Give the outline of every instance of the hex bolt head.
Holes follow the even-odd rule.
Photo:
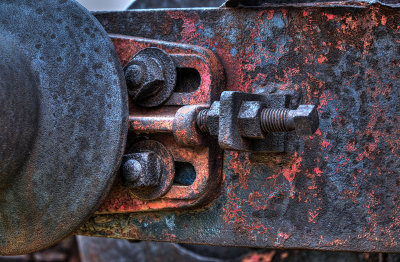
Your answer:
[[[295,110],[291,110],[288,115],[288,125],[293,127],[296,132],[298,136],[309,136],[313,134],[318,129],[319,125],[319,118],[316,106],[312,105],[301,105]]]
[[[169,191],[174,181],[175,169],[174,159],[168,148],[159,142],[154,140],[143,140],[134,144],[131,149],[127,149],[129,153],[123,156],[120,171],[122,185],[128,188],[133,198],[137,198],[143,200],[152,200],[160,198]]]
[[[159,185],[162,170],[161,161],[155,152],[147,151],[149,152],[143,152],[135,153],[124,156],[123,161],[121,167],[121,172],[123,184],[131,189],[136,190],[148,190],[155,187]]]
[[[162,50],[157,48],[145,48],[137,53],[132,59],[124,68],[124,72],[128,90],[128,94],[137,105],[145,107],[153,107],[158,106],[166,102],[172,94],[176,83],[176,68],[171,56]]]
[[[144,100],[156,95],[165,85],[165,81],[164,74],[162,66],[156,59],[150,59],[144,63],[138,62],[133,64],[129,66],[125,69],[125,76],[127,84],[129,94],[135,102],[136,101]]]

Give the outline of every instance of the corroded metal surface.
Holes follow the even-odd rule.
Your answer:
[[[258,154],[231,152],[224,153],[223,189],[218,200],[207,208],[196,212],[168,212],[149,214],[116,214],[95,217],[80,230],[81,234],[139,239],[245,246],[299,248],[331,250],[380,251],[400,251],[399,189],[400,123],[400,9],[374,5],[364,5],[359,8],[347,7],[328,8],[324,6],[309,7],[279,7],[260,9],[228,9],[139,11],[95,14],[109,33],[121,34],[198,45],[212,49],[221,59],[227,78],[226,90],[253,92],[278,92],[282,90],[294,90],[300,96],[293,96],[292,105],[304,103],[317,105],[321,116],[319,129],[313,137],[297,138],[290,134],[287,154]]]
[[[132,5],[127,9],[144,9],[167,8],[183,8],[204,7],[218,7],[224,4],[225,0],[165,0],[161,1],[157,0],[137,0],[132,3]]]
[[[154,48],[146,48],[137,53],[132,59],[124,68],[125,77],[127,82],[128,93],[135,104],[144,107],[153,107],[158,106],[167,101],[172,94],[176,83],[176,70],[174,62],[170,56],[160,49]]]
[[[127,179],[130,171],[122,168],[121,172],[124,184],[126,186],[130,189],[131,197],[134,198],[138,198],[144,200],[151,200],[160,198],[170,190],[174,179],[175,168],[173,158],[167,149],[161,143],[151,140],[144,140],[134,144],[131,148],[127,149],[123,158],[122,163],[123,167],[127,160],[130,159],[137,160],[140,165],[138,175],[133,179]]]
[[[257,7],[279,5],[298,6],[302,6],[323,5],[335,7],[336,6],[356,6],[358,7],[363,6],[367,6],[373,4],[378,4],[396,7],[400,5],[400,0],[337,0],[339,1],[331,0],[298,0],[294,1],[288,0],[227,0],[223,6],[230,7]]]
[[[68,236],[95,211],[110,187],[124,148],[127,129],[128,110],[126,88],[121,66],[116,53],[109,38],[95,18],[86,10],[75,2],[67,0],[53,1],[46,0],[28,1],[5,0],[0,2],[1,44],[0,107],[1,112],[0,153],[0,254],[22,254],[45,248]]]
[[[162,41],[155,41],[147,39],[114,35],[112,38],[123,65],[127,64],[134,55],[144,48],[156,47],[162,50],[172,57],[177,70],[177,83],[173,93],[163,106],[152,108],[143,108],[132,103],[130,107],[128,147],[134,149],[134,145],[138,140],[151,139],[161,142],[170,151],[177,166],[175,173],[185,172],[185,168],[179,168],[183,163],[192,167],[190,173],[195,177],[194,181],[186,185],[175,183],[170,187],[164,187],[170,191],[159,199],[148,201],[142,200],[132,197],[132,192],[122,185],[121,181],[117,180],[104,204],[100,208],[97,212],[102,214],[160,210],[190,208],[208,203],[218,195],[222,177],[221,169],[222,163],[222,154],[216,140],[201,136],[195,124],[196,114],[202,109],[209,106],[217,97],[221,88],[225,86],[225,78],[222,66],[216,56],[210,50],[196,46],[180,44]],[[194,70],[197,74],[191,74]]]

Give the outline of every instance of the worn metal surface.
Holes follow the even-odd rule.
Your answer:
[[[280,250],[226,247],[220,247],[204,245],[195,245],[140,241],[131,243],[126,240],[90,237],[78,236],[77,239],[81,261],[84,262],[126,262],[130,261],[141,262],[238,262],[342,262],[395,262],[399,260],[399,254],[366,253],[344,252],[327,252],[300,250]]]
[[[227,150],[257,152],[285,152],[287,138],[285,132],[296,130],[296,134],[300,135],[309,136],[313,135],[319,127],[319,117],[315,106],[311,105],[300,105],[297,109],[293,110],[286,109],[289,105],[289,96],[286,94],[279,95],[275,94],[252,94],[234,91],[224,91],[221,95],[220,101],[215,101],[209,109],[203,109],[197,115],[194,122],[203,135],[210,135],[218,137],[218,142],[221,148]]]
[[[124,71],[127,84],[128,93],[135,104],[145,107],[153,107],[158,106],[167,101],[172,94],[176,84],[177,73],[174,62],[170,56],[160,49],[154,48],[145,48],[136,54],[128,64],[124,67]]]
[[[108,32],[198,45],[212,49],[221,59],[227,75],[227,90],[254,92],[265,90],[294,90],[302,95],[292,101],[317,105],[321,118],[320,127],[314,137],[294,138],[286,154],[257,154],[230,152],[224,153],[224,183],[219,199],[206,209],[195,212],[167,212],[160,214],[125,214],[105,216],[107,223],[97,223],[93,219],[80,230],[82,234],[142,239],[227,245],[366,251],[399,251],[399,189],[400,109],[400,69],[399,65],[400,33],[400,11],[396,8],[389,8],[378,5],[367,5],[363,8],[341,7],[293,7],[256,9],[182,10],[138,11],[95,14]]]
[[[170,243],[147,242],[141,241],[132,243],[126,240],[120,239],[112,239],[78,236],[77,238],[79,247],[79,251],[82,262],[110,262],[119,261],[123,262],[127,261],[148,262],[228,262],[252,261],[245,258],[249,259],[255,252],[250,253],[252,249],[244,248],[224,248],[208,246],[203,246],[181,245]],[[258,262],[271,262],[267,260],[261,260]]]
[[[298,0],[294,1],[288,0],[227,0],[224,4],[224,6],[229,7],[258,7],[278,5],[299,6],[303,5],[303,6],[321,5],[332,6],[332,7],[344,5],[351,6],[367,6],[373,4],[378,4],[395,7],[399,7],[400,1],[398,0],[340,0],[336,1],[332,0]]]
[[[165,195],[171,188],[174,178],[175,171],[174,160],[171,154],[163,144],[153,140],[143,140],[134,144],[129,148],[127,149],[122,161],[122,169],[121,173],[124,185],[130,189],[131,197],[134,198],[138,198],[144,200],[151,200],[159,198]],[[141,167],[137,178],[133,182],[132,175],[129,182],[127,178],[130,172],[124,168],[126,161],[132,159],[139,161]]]
[[[128,110],[126,88],[121,66],[115,51],[108,37],[96,19],[74,1],[63,0],[57,1],[40,0],[34,1],[10,1],[0,1],[1,46],[2,60],[0,101],[1,115],[1,157],[0,224],[0,254],[19,254],[45,248],[64,238],[72,232],[94,212],[110,187],[121,157],[126,135]],[[5,133],[12,143],[2,141]],[[7,168],[13,165],[18,166],[18,170]],[[29,145],[22,150],[17,147]]]
[[[0,122],[3,126],[0,130],[0,191],[11,186],[15,178],[15,174],[18,174],[25,161],[35,139],[37,127],[39,106],[38,95],[38,82],[31,67],[28,59],[18,46],[18,42],[7,36],[7,32],[1,31],[0,50],[0,59],[1,63],[0,68]]]
[[[139,262],[240,262],[301,262],[305,261],[310,262],[391,262],[399,261],[399,254],[367,253],[333,252],[306,251],[302,250],[270,250],[246,248],[221,247],[202,245],[194,245],[154,242],[145,242],[143,241],[133,242],[126,241],[128,240],[78,236],[68,238],[52,248],[39,252],[21,256],[5,257],[0,257],[0,262],[53,262],[57,261],[70,262],[128,262],[132,261]]]
[[[157,0],[137,0],[132,3],[132,5],[127,9],[143,9],[166,8],[183,8],[204,7],[218,7],[224,4],[225,0],[165,0],[161,1]]]
[[[162,50],[172,57],[177,71],[177,81],[174,91],[168,101],[164,105],[153,108],[143,108],[132,103],[130,107],[129,126],[130,133],[127,148],[131,148],[138,140],[147,139],[153,139],[163,144],[172,155],[176,166],[175,173],[176,179],[167,194],[156,200],[146,201],[134,198],[129,190],[123,186],[120,180],[116,181],[109,196],[98,212],[103,214],[174,209],[191,208],[209,203],[218,194],[222,177],[221,169],[222,163],[221,151],[216,140],[202,136],[196,126],[195,121],[196,114],[202,109],[209,106],[217,97],[221,89],[225,84],[225,75],[221,64],[213,52],[202,47],[162,41],[155,41],[142,38],[128,37],[113,35],[112,39],[115,44],[122,63],[125,66],[135,54],[148,47],[155,47]],[[190,183],[181,184],[176,181],[190,181]]]

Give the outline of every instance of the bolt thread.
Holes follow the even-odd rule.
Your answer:
[[[207,109],[202,109],[198,114],[196,118],[196,123],[198,128],[199,128],[202,133],[207,134],[209,133],[209,131],[207,123],[207,114],[209,110]]]
[[[286,132],[291,131],[287,124],[289,109],[279,109],[267,108],[262,110],[261,115],[261,129],[265,132]]]

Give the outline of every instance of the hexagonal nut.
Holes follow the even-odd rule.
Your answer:
[[[218,136],[219,131],[219,127],[220,109],[220,103],[219,101],[215,101],[211,106],[207,114],[207,127],[211,136]]]
[[[265,135],[261,127],[261,111],[265,106],[263,102],[257,101],[246,101],[241,105],[238,117],[239,132],[242,137],[253,139],[264,139]]]
[[[295,110],[291,110],[289,114],[289,118],[292,118],[293,123],[292,123],[297,134],[297,135],[302,136],[309,136],[316,132],[319,126],[319,116],[315,105],[301,105]]]
[[[129,95],[137,105],[145,107],[153,107],[158,106],[166,102],[172,94],[176,83],[176,66],[171,56],[161,49],[151,47],[149,48],[145,48],[135,54],[131,61],[124,67],[124,71]]]
[[[143,189],[151,187],[155,187],[159,185],[162,170],[162,166],[161,161],[157,155],[157,154],[151,151],[144,152],[134,153],[123,156],[122,162],[121,169],[122,180],[124,185],[132,189]]]
[[[157,93],[163,88],[165,84],[165,80],[163,71],[160,64],[159,65],[155,59],[147,61],[136,61],[129,66],[125,68],[125,76],[127,84],[128,93],[134,101],[146,99],[153,96]]]

